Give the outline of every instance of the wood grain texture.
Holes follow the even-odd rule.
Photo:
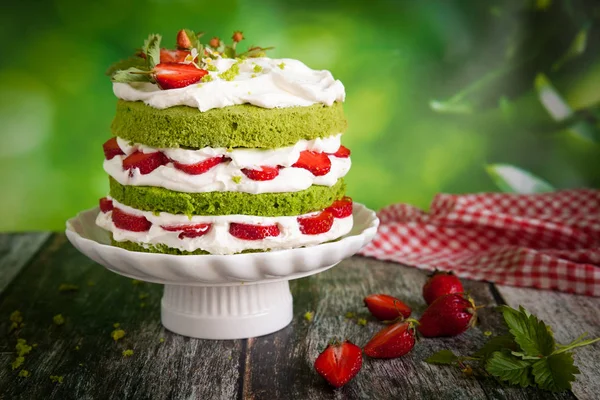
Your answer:
[[[420,292],[427,275],[421,270],[354,256],[333,269],[318,275],[292,282],[295,318],[289,327],[272,335],[248,340],[243,392],[244,398],[255,399],[434,399],[561,399],[574,398],[570,392],[556,395],[531,389],[506,388],[491,380],[481,381],[465,378],[457,368],[428,365],[423,360],[438,350],[449,348],[460,354],[468,354],[485,342],[484,330],[502,334],[500,315],[491,308],[480,309],[480,325],[457,338],[422,339],[408,355],[392,360],[377,360],[365,358],[361,371],[353,381],[339,390],[333,390],[314,372],[313,361],[331,338],[347,338],[362,347],[383,325],[367,315],[366,308],[361,307],[363,296],[374,293],[387,293],[405,300],[413,309],[413,315],[418,316],[426,309]],[[487,283],[465,282],[465,287],[480,304],[496,305]],[[359,326],[356,322],[343,317],[347,311],[356,312],[368,319],[368,326]],[[301,317],[307,311],[315,311],[314,320],[309,323]]]
[[[20,233],[16,234],[0,234],[0,295],[8,285],[34,255],[42,245],[49,237],[51,233]]]
[[[510,306],[515,307],[521,305],[543,320],[553,328],[555,339],[560,343],[565,344],[570,342],[587,331],[590,338],[600,337],[600,298],[588,297],[563,293],[497,285],[497,289]],[[573,391],[579,399],[600,399],[600,383],[598,366],[600,361],[600,343],[575,350],[575,363],[581,371],[573,385]]]
[[[162,290],[160,285],[143,284],[133,285],[131,279],[121,277],[104,269],[82,255],[68,243],[63,235],[57,235],[7,289],[0,301],[0,330],[5,338],[0,345],[0,398],[7,399],[223,399],[236,398],[240,382],[239,366],[243,343],[239,341],[205,341],[186,338],[164,330],[160,323],[160,301]],[[14,359],[15,333],[7,335],[9,327],[8,317],[13,310],[21,310],[26,326],[17,333],[19,337],[37,345],[26,358],[23,368],[31,372],[30,378],[17,377],[18,370],[12,371],[10,365]],[[110,336],[117,321],[126,332],[126,336],[116,343]],[[57,291],[61,283],[79,285],[79,291],[66,293]],[[53,316],[61,312],[66,321],[61,327],[53,324]],[[63,384],[51,383],[50,375],[63,375]],[[126,358],[121,353],[127,349],[133,349],[134,355]]]
[[[491,306],[480,310],[480,325],[457,338],[422,339],[410,354],[394,360],[365,359],[362,370],[354,380],[340,390],[332,390],[313,369],[313,361],[332,337],[348,338],[362,347],[382,325],[370,317],[362,305],[363,296],[373,293],[389,293],[407,301],[417,318],[426,308],[420,293],[427,274],[416,269],[360,257],[351,258],[325,273],[291,282],[296,316],[291,325],[274,334],[248,340],[208,341],[187,338],[166,332],[159,322],[161,285],[138,284],[105,270],[76,251],[60,233],[47,241],[40,253],[31,248],[30,261],[0,296],[0,332],[7,332],[10,324],[8,317],[13,310],[21,310],[26,325],[20,331],[5,334],[0,346],[0,399],[373,399],[573,399],[571,392],[556,395],[531,389],[507,388],[492,380],[483,381],[465,377],[458,369],[426,364],[423,360],[436,351],[449,348],[460,354],[469,354],[485,341],[484,330],[502,334],[501,316],[491,308],[503,297],[510,305],[523,304],[555,327],[556,336],[561,341],[568,341],[584,330],[597,333],[600,318],[597,300],[561,294],[502,287],[497,294],[491,285],[479,282],[464,282],[478,303]],[[586,398],[598,391],[594,363],[599,355],[593,350],[582,349],[576,361],[583,370],[575,389],[581,398]],[[37,345],[26,358],[23,368],[31,372],[30,378],[21,378],[11,368],[17,336]],[[116,343],[110,336],[117,321],[127,335]],[[368,320],[367,326],[361,326],[344,316],[349,310]],[[79,290],[72,292],[58,292],[61,283],[77,285]],[[65,318],[65,324],[57,327],[51,318],[60,312]],[[64,375],[63,384],[51,383],[50,375]],[[315,311],[314,321],[309,322],[303,318],[305,311]],[[135,351],[132,357],[123,357],[122,352],[127,349]],[[0,276],[8,263],[0,258]]]

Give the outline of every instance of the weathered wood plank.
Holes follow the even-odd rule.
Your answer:
[[[538,391],[503,387],[493,380],[481,381],[464,377],[458,369],[426,364],[423,360],[436,351],[449,347],[461,354],[469,354],[486,340],[483,332],[488,330],[501,334],[501,316],[491,308],[480,310],[480,325],[457,338],[422,339],[408,355],[394,360],[376,360],[365,358],[362,371],[352,382],[339,390],[333,390],[314,372],[313,363],[319,352],[332,337],[347,338],[362,347],[383,325],[367,316],[366,309],[361,307],[363,296],[374,293],[388,293],[403,299],[413,308],[416,317],[426,308],[421,296],[421,289],[427,274],[415,269],[355,256],[325,273],[293,282],[292,286],[295,302],[295,318],[289,327],[272,335],[249,340],[247,345],[246,376],[244,383],[244,397],[258,399],[333,399],[413,399],[417,398],[434,399],[533,399],[574,398],[570,392],[559,395]],[[495,304],[489,285],[481,282],[465,282],[465,287],[480,304]],[[363,327],[344,317],[347,311],[359,312],[367,317],[368,325]],[[314,321],[309,323],[301,316],[307,311],[315,311]]]
[[[563,293],[498,285],[497,288],[507,304],[513,307],[521,305],[550,325],[553,329],[556,340],[560,343],[567,344],[586,331],[591,337],[600,337],[600,298],[582,296]],[[600,397],[600,381],[598,377],[598,365],[600,361],[600,343],[575,350],[575,363],[580,368],[581,372],[573,386],[573,391],[579,399],[596,399]]]
[[[0,234],[0,295],[8,285],[49,237],[51,233],[15,233],[13,234]]]
[[[30,378],[17,377],[18,370],[12,371],[10,365],[15,358],[14,349],[17,338],[14,332],[7,335],[0,345],[0,398],[13,399],[123,399],[127,398],[146,399],[225,399],[236,398],[241,382],[239,365],[243,357],[243,341],[206,341],[190,339],[166,332],[160,323],[160,302],[162,286],[146,284],[133,285],[131,280],[111,273],[83,256],[68,243],[63,235],[57,235],[22,272],[7,289],[0,301],[0,332],[7,332],[9,328],[9,314],[20,309],[26,326],[17,333],[19,337],[37,345],[26,358],[23,368],[31,372]],[[116,343],[110,336],[117,321],[126,332],[126,336]],[[78,291],[67,293],[57,291],[61,282],[80,286]],[[61,326],[55,326],[52,317],[61,312],[67,322]],[[63,384],[51,383],[50,375],[63,375]],[[122,351],[131,348],[135,353],[130,357],[123,357]]]

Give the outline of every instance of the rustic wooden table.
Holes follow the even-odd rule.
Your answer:
[[[419,314],[425,309],[420,293],[427,274],[417,269],[355,256],[325,273],[291,282],[295,317],[288,327],[271,335],[246,340],[216,341],[197,340],[175,335],[162,328],[159,317],[162,286],[135,282],[107,271],[78,252],[62,234],[30,233],[0,235],[0,332],[5,336],[1,344],[0,398],[5,399],[293,399],[419,399],[554,399],[600,399],[599,349],[593,346],[580,349],[576,354],[576,363],[581,370],[572,392],[556,394],[531,389],[509,388],[491,380],[483,381],[464,377],[458,369],[425,364],[423,360],[437,350],[449,348],[465,354],[485,341],[484,331],[501,332],[500,316],[491,308],[481,309],[479,326],[456,338],[420,340],[409,355],[393,360],[365,360],[362,370],[354,380],[340,390],[332,390],[315,372],[312,365],[318,353],[332,337],[345,337],[362,346],[382,326],[371,318],[365,327],[343,317],[347,311],[363,313],[362,298],[368,294],[380,292],[392,294],[404,299]],[[600,299],[467,281],[465,286],[480,304],[522,305],[552,325],[558,342],[568,342],[586,331],[595,336],[600,336]],[[25,325],[19,332],[20,337],[37,346],[26,356],[23,367],[32,374],[25,379],[11,369],[17,337],[10,329],[9,315],[16,309],[22,313]],[[116,342],[110,337],[116,322],[127,332],[124,338]],[[77,291],[58,291],[62,283],[78,286]],[[53,323],[53,316],[61,313],[66,322],[59,326]],[[302,316],[307,311],[315,311],[314,320],[309,323]],[[63,383],[52,383],[50,375],[63,376]],[[131,348],[135,354],[127,358],[121,354]]]

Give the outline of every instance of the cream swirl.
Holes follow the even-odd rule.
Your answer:
[[[220,58],[212,62],[216,70],[209,73],[213,81],[191,85],[180,89],[161,90],[153,83],[113,83],[113,92],[118,98],[128,101],[142,101],[149,106],[160,109],[181,105],[197,108],[203,112],[211,109],[243,104],[250,104],[264,108],[281,108],[297,106],[308,106],[319,103],[330,106],[335,102],[343,102],[345,98],[345,90],[343,84],[334,78],[328,70],[313,70],[298,60],[288,59],[253,58],[238,61],[234,59]],[[226,80],[218,76],[232,68],[235,63],[239,71],[232,80]]]
[[[149,231],[143,232],[130,231],[117,228],[112,221],[111,212],[99,213],[96,220],[97,225],[111,232],[115,241],[131,241],[146,247],[150,245],[165,245],[169,247],[191,252],[200,249],[213,254],[234,254],[250,249],[269,250],[285,249],[315,245],[336,239],[351,231],[353,224],[353,217],[335,218],[332,226],[328,232],[312,235],[302,234],[297,217],[304,217],[316,214],[312,213],[299,216],[265,217],[242,215],[210,216],[194,216],[178,215],[162,212],[157,215],[153,213],[138,210],[119,203],[112,198],[113,206],[129,214],[137,216],[143,216],[153,224]],[[258,240],[245,240],[234,237],[229,232],[230,223],[239,223],[257,225],[277,225],[280,231],[279,235]],[[192,238],[179,238],[179,232],[165,230],[160,226],[191,225],[196,224],[212,224],[210,230],[203,236]]]

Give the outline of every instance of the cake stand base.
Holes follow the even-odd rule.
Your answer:
[[[205,339],[238,339],[265,335],[280,330],[290,323],[293,316],[292,297],[287,280],[277,282],[253,284],[241,284],[234,286],[193,286],[165,285],[161,306],[161,317],[163,325],[170,331],[186,336]]]

